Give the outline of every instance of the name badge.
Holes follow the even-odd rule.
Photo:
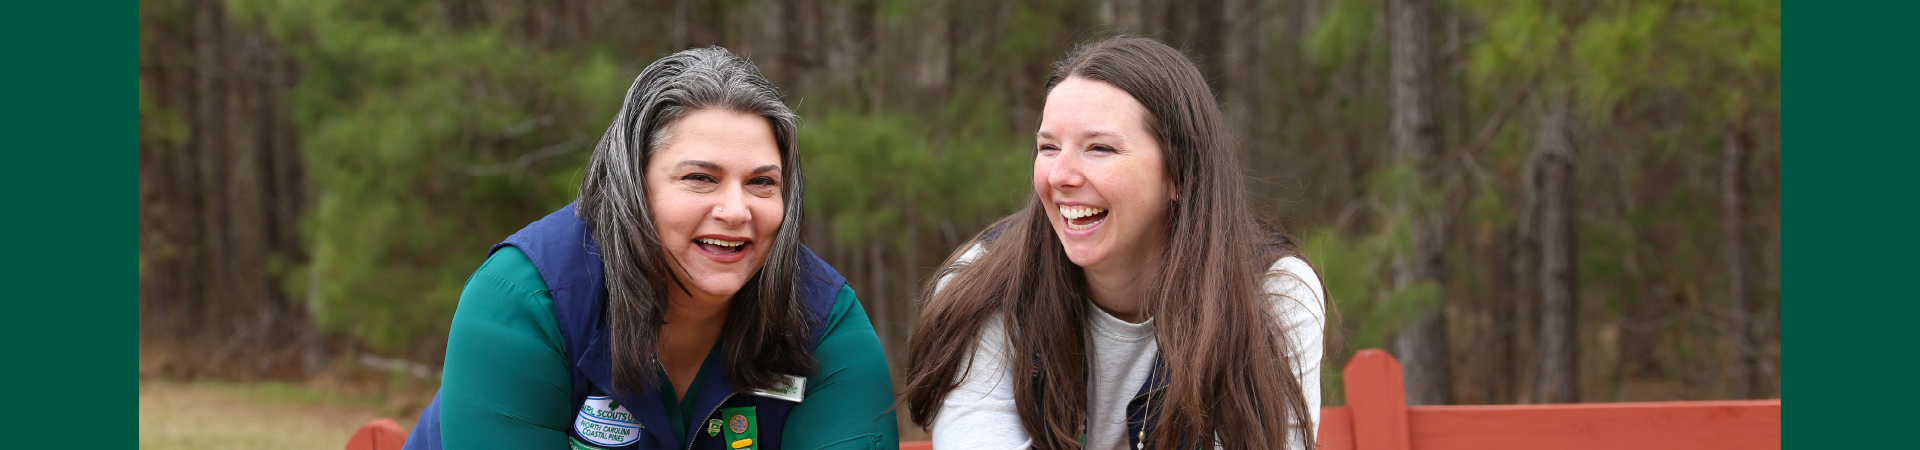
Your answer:
[[[785,382],[777,385],[771,389],[759,390],[753,390],[753,395],[761,396],[789,401],[797,403],[802,402],[806,383],[806,378],[797,376],[787,375]]]

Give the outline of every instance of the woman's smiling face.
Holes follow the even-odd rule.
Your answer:
[[[1146,128],[1150,117],[1145,107],[1130,95],[1109,83],[1069,76],[1048,94],[1036,140],[1033,186],[1070,261],[1093,272],[1114,269],[1130,272],[1155,255],[1165,246],[1167,208],[1176,194],[1165,166],[1161,145]]]
[[[779,148],[768,120],[758,115],[720,110],[700,110],[671,123],[667,143],[650,156],[645,175],[648,209],[675,276],[693,295],[693,302],[725,302],[756,274],[766,260],[784,215],[783,180]],[[678,298],[679,288],[669,286],[669,296]]]

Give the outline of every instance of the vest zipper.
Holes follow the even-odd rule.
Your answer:
[[[701,426],[697,426],[694,430],[694,435],[690,438],[686,448],[688,450],[692,450],[698,439],[699,431],[705,428],[704,425],[708,424],[713,419],[712,415],[718,411],[734,394],[730,392],[727,396],[723,397],[721,402],[717,403],[715,407],[709,411],[708,415],[702,417],[708,417],[708,421],[703,421],[699,422]],[[728,446],[723,445],[723,448]]]

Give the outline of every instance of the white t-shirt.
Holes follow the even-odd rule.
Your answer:
[[[972,368],[945,400],[932,426],[932,442],[939,449],[1010,449],[1031,447],[1032,441],[1021,424],[1015,404],[1013,376],[1026,376],[1030,366],[1023,364],[1007,366],[1004,323],[996,319],[984,325],[970,363]],[[1093,360],[1090,368],[1088,394],[1088,449],[1125,449],[1125,408],[1151,372],[1157,353],[1153,318],[1137,324],[1125,322],[1090,304],[1089,324]],[[1289,257],[1277,261],[1270,269],[1281,274],[1267,278],[1266,291],[1282,295],[1273,306],[1292,344],[1290,352],[1314,424],[1318,424],[1320,408],[1320,377],[1325,307],[1318,276],[1301,258]],[[960,258],[964,262],[976,258],[981,250],[977,245]],[[944,287],[944,278],[935,288]]]

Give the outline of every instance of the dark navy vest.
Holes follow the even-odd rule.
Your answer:
[[[757,434],[752,447],[764,450],[780,450],[783,425],[795,402],[737,389],[728,382],[725,358],[716,358],[702,384],[689,389],[697,411],[708,411],[706,416],[692,418],[684,431],[691,445],[680,445],[674,436],[662,398],[657,391],[637,396],[616,395],[611,388],[611,356],[604,314],[606,299],[603,271],[597,246],[583,221],[576,216],[575,205],[571,204],[524,228],[488,251],[489,255],[503,246],[515,246],[531,260],[549,289],[570,365],[572,391],[570,401],[577,413],[568,432],[572,442],[594,447],[641,450],[694,449],[731,449],[724,429],[739,423],[721,413],[752,406]],[[821,331],[846,280],[803,245],[796,280],[800,302],[811,317],[813,345],[818,345]],[[439,406],[436,395],[405,443],[405,449],[441,449]]]

